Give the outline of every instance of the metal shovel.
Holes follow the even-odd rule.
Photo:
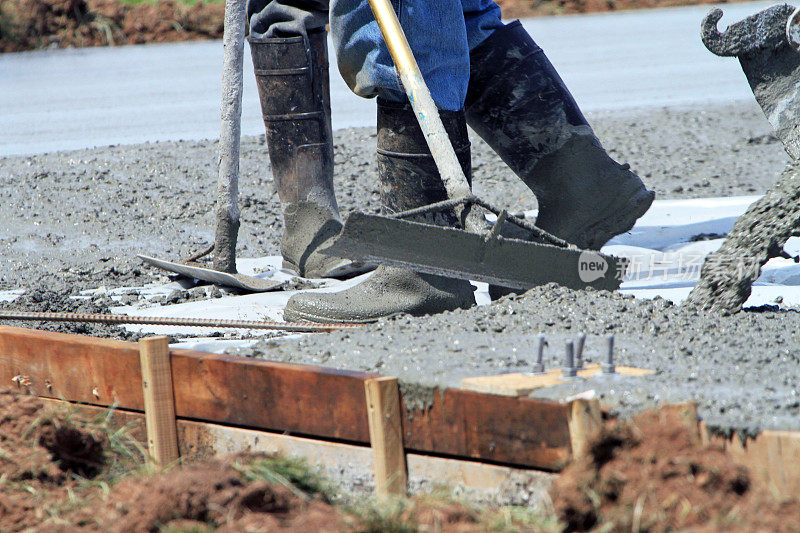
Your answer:
[[[377,262],[430,273],[486,282],[524,290],[548,282],[555,282],[571,288],[593,287],[612,291],[619,287],[626,266],[622,260],[592,251],[583,251],[517,217],[497,208],[473,195],[422,75],[392,6],[388,0],[368,0],[445,186],[450,200],[386,217],[353,212],[346,220],[341,234],[325,253],[358,261]],[[490,232],[480,233],[404,220],[410,216],[447,209],[456,209],[463,228],[475,228],[468,221],[469,207],[477,205],[496,214],[499,218]],[[500,230],[506,220],[528,231],[539,243],[501,237]]]
[[[243,53],[246,17],[244,0],[226,0],[223,42],[224,49],[219,157],[218,198],[216,208],[217,227],[214,246],[206,252],[183,262],[175,262],[143,255],[138,255],[144,262],[165,270],[208,282],[252,292],[260,292],[281,289],[286,281],[274,281],[237,273],[236,266],[236,248],[239,225],[238,190],[241,126],[241,107],[243,87]],[[214,250],[213,269],[193,261]]]

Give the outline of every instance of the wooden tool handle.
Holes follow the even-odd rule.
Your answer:
[[[438,109],[423,78],[418,65],[395,12],[388,0],[368,0],[406,92],[437,166],[449,197],[455,199],[472,196],[471,190],[440,117]]]

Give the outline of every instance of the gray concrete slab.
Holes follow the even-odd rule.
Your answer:
[[[221,41],[17,53],[0,55],[0,155],[39,153],[107,145],[183,139],[209,139],[218,138],[222,55]],[[717,58],[705,50],[699,40],[699,24],[709,6],[605,14],[529,19],[523,22],[551,58],[585,110],[590,111],[673,105],[709,101],[722,103],[752,98],[736,60]],[[358,99],[348,89],[334,68],[331,76],[334,129],[374,124],[374,102]],[[263,131],[249,55],[246,51],[242,134],[253,135]],[[733,22],[770,5],[769,1],[723,5],[726,13],[723,23]]]

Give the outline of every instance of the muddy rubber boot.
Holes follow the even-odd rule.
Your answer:
[[[288,321],[343,322],[371,322],[383,317],[404,313],[418,316],[474,306],[473,286],[467,281],[414,272],[408,270],[380,265],[373,274],[361,284],[337,293],[301,293],[290,298],[283,316]],[[445,200],[447,194],[416,118],[409,105],[390,103],[378,100],[378,166],[382,204],[384,213],[393,213]],[[470,149],[463,112],[445,112],[440,114],[467,176],[471,176]],[[425,216],[423,222],[453,226],[457,225],[457,217],[451,211]]]
[[[365,271],[365,266],[348,260],[319,254],[318,250],[335,237],[342,227],[333,186],[333,148],[330,113],[330,98],[326,31],[308,34],[308,47],[303,36],[280,38],[248,38],[251,51],[266,131],[266,138],[274,181],[284,212],[284,231],[281,242],[283,266],[305,277],[337,277]]]
[[[615,236],[631,229],[638,218],[648,210],[655,196],[629,168],[614,161],[602,147],[569,91],[543,52],[534,42],[519,22],[515,21],[497,30],[470,53],[471,73],[465,109],[468,124],[480,135],[536,195],[539,205],[537,226],[584,249],[598,249]]]

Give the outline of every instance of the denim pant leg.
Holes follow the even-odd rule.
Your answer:
[[[463,108],[469,77],[469,49],[461,0],[391,0],[435,102],[443,110],[455,111]],[[368,98],[377,96],[394,101],[404,101],[406,97],[393,63],[367,0],[330,0],[330,24],[340,72],[347,84],[357,95]]]
[[[249,23],[250,35],[254,37],[277,37],[306,36],[307,32],[322,29],[328,22],[328,0],[247,0],[247,15]]]
[[[501,8],[492,0],[461,0],[469,49],[471,51],[480,44],[497,29],[503,26],[501,19]]]

